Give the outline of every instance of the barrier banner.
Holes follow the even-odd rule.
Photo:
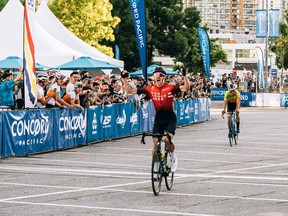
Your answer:
[[[26,154],[34,152],[40,152],[53,149],[54,138],[53,129],[53,110],[32,110],[28,111],[23,111],[5,112],[4,115],[3,143],[6,143],[3,147],[3,156],[5,157]]]
[[[114,129],[114,133],[113,136],[116,137],[121,137],[130,134],[130,130],[129,119],[130,113],[128,108],[126,108],[126,104],[116,104],[112,107],[114,107],[115,117],[116,121],[113,128]]]
[[[55,140],[54,144],[56,150],[57,149],[66,148],[79,146],[85,144],[87,139],[86,140],[87,111],[87,109],[82,110],[78,108],[74,111],[66,108],[62,110],[55,109],[54,112],[54,132]]]
[[[155,111],[154,112],[154,107],[151,101],[145,101],[142,105],[140,109],[140,132],[144,132],[151,131],[153,127]]]
[[[198,101],[198,121],[205,121],[207,119],[206,116],[206,106],[207,108],[206,101],[207,101],[206,98],[199,98]]]
[[[194,101],[194,122],[198,122],[199,120],[199,98],[195,98]]]
[[[193,123],[195,120],[195,116],[194,111],[195,113],[195,108],[194,99],[189,99],[189,114],[188,112],[189,116],[189,123]]]
[[[206,108],[206,120],[210,120],[210,114],[211,102],[210,98],[207,98],[206,102],[207,100],[206,105],[207,105]]]
[[[280,106],[283,107],[288,107],[288,94],[280,94]]]
[[[136,109],[135,105],[133,104],[135,103],[126,103],[126,109],[128,109],[130,111],[129,116],[129,120],[130,132],[131,134],[135,134],[140,132],[140,115],[141,117],[140,109]]]
[[[0,127],[1,131],[0,140],[0,159],[3,155],[3,151],[2,153],[3,146],[2,148],[3,142],[2,143],[3,138],[3,126],[2,128],[3,124],[2,122],[3,122],[2,118],[3,120],[3,114],[1,111],[0,116]]]
[[[182,125],[189,124],[189,100],[176,100],[174,106],[176,106],[176,110],[177,120],[177,126]]]
[[[102,110],[101,106],[90,106],[90,107],[87,112],[87,120],[88,118],[87,125],[87,142],[94,142],[100,140],[104,138],[102,131],[101,122],[101,115]]]
[[[240,95],[240,105],[241,107],[245,107],[252,106],[252,102],[256,100],[256,94],[254,93],[241,92]]]
[[[104,108],[102,108],[100,123],[101,130],[100,130],[103,136],[103,139],[107,139],[110,138],[115,137],[115,132],[116,134],[115,127],[116,117],[115,113],[115,109],[113,105],[113,104],[109,105],[105,105]]]
[[[211,89],[211,100],[224,100],[224,98],[225,92],[229,89],[225,88],[215,88]]]

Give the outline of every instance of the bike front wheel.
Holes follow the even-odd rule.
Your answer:
[[[236,146],[238,143],[238,134],[236,132],[234,135],[234,142]]]
[[[167,176],[165,176],[165,182],[167,190],[171,190],[173,185],[174,176],[174,172],[171,172],[171,156],[170,152],[166,152],[165,155],[165,164],[167,172]]]
[[[156,151],[155,151],[153,156],[152,163],[151,172],[152,188],[155,196],[158,196],[161,190],[162,177],[161,160],[161,154]]]

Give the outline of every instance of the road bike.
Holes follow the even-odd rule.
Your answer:
[[[230,146],[232,147],[233,142],[236,146],[238,143],[238,134],[236,130],[236,121],[235,112],[229,112],[226,114],[230,114],[229,123],[230,123],[229,128],[229,132],[228,137]],[[224,114],[222,116],[224,119]]]
[[[144,141],[145,136],[150,136],[155,137],[158,139],[157,143],[157,147],[155,151],[152,159],[151,170],[151,174],[152,188],[155,196],[158,196],[161,190],[161,186],[163,178],[165,178],[165,182],[167,190],[171,190],[173,185],[174,174],[175,173],[171,171],[171,154],[168,149],[163,140],[162,141],[163,136],[167,136],[170,143],[171,143],[171,139],[169,134],[151,134],[143,133],[142,139],[141,143],[145,144],[145,139]]]

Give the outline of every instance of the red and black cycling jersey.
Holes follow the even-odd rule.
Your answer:
[[[138,94],[147,94],[151,98],[155,108],[156,114],[162,113],[174,113],[174,95],[181,91],[179,87],[180,86],[165,83],[162,87],[158,87],[155,85],[151,86],[147,86],[143,88],[139,88],[137,91]]]

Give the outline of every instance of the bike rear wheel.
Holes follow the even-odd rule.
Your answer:
[[[165,155],[165,164],[167,172],[167,176],[165,176],[165,182],[167,190],[171,190],[173,185],[174,176],[174,172],[171,172],[171,156],[170,152],[166,152]]]
[[[155,151],[153,156],[152,163],[151,172],[152,188],[155,196],[158,196],[161,190],[162,176],[161,159],[161,154],[160,154],[156,151]]]

